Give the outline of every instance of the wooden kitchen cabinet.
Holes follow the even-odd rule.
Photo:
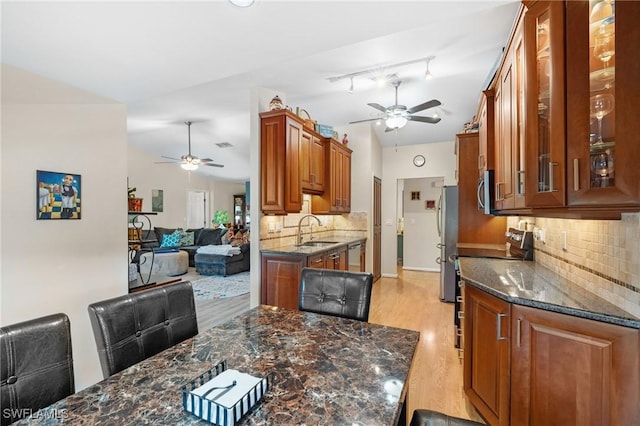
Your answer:
[[[481,99],[478,114],[478,154],[477,158],[478,170],[478,177],[482,176],[484,171],[489,170],[495,170],[494,159],[494,153],[493,149],[494,145],[495,115],[494,116],[495,106],[495,94],[493,90],[484,90]]]
[[[521,14],[505,53],[505,58],[494,80],[494,119],[495,127],[494,131],[495,163],[495,202],[496,210],[504,210],[524,208],[526,204],[524,179],[525,169],[525,148],[524,115],[525,88],[523,22]]]
[[[306,193],[316,194],[320,194],[324,192],[325,156],[324,143],[326,142],[320,136],[304,128],[301,137],[300,160],[300,169],[302,190]]]
[[[261,272],[262,276],[261,283],[261,303],[269,305],[298,310],[298,303],[301,269],[307,265],[307,256],[303,255],[285,254],[265,254],[263,253],[261,257]]]
[[[279,110],[261,113],[261,209],[266,214],[276,214],[299,213],[302,208],[302,188],[299,163],[301,139],[303,132],[303,126],[301,120],[294,114],[287,110]]]
[[[347,246],[345,245],[333,250],[329,251],[324,255],[325,261],[325,269],[344,270],[348,270],[348,265]]]
[[[509,425],[510,386],[509,379],[510,364],[509,347],[510,321],[510,304],[472,286],[464,285],[464,325],[463,329],[464,349],[464,387],[465,393],[480,415],[491,425]]]
[[[640,417],[640,376],[638,355],[640,343],[638,330],[600,322],[522,306],[514,305],[512,309],[511,378],[511,425],[627,425],[638,424]]]
[[[526,182],[526,203],[528,207],[561,207],[565,205],[565,130],[567,119],[565,113],[565,37],[564,30],[565,6],[564,2],[554,1],[525,1],[527,8],[524,19],[524,41],[526,49],[526,137],[527,147]]]
[[[313,195],[311,209],[312,213],[317,214],[341,214],[350,212],[351,184],[351,157],[352,151],[340,142],[333,139],[327,139],[324,146],[325,152],[325,179],[328,180],[325,185],[325,192],[321,195]]]
[[[566,51],[567,83],[567,128],[568,186],[567,203],[572,208],[603,207],[622,211],[629,210],[636,211],[640,205],[640,150],[637,145],[640,132],[640,122],[638,118],[640,86],[640,63],[638,59],[640,42],[640,1],[616,1],[614,7],[611,3],[592,1],[567,1],[565,37],[570,48]]]
[[[481,243],[504,244],[504,232],[506,228],[506,218],[486,215],[478,207],[478,174],[476,168],[470,167],[479,157],[479,132],[477,133],[465,133],[456,135],[456,151],[458,182],[458,243]]]

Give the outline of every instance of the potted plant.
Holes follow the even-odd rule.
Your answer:
[[[135,192],[137,188],[135,187],[129,187],[128,190],[128,210],[130,211],[137,212],[141,212],[142,210],[142,205],[143,199],[141,198],[136,198],[135,193]]]

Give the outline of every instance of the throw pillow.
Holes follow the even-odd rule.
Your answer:
[[[195,237],[195,233],[193,232],[182,231],[180,237],[180,246],[193,246],[194,244]]]
[[[218,229],[204,228],[200,234],[199,238],[196,241],[196,245],[200,246],[213,245],[218,245],[222,244],[221,241],[222,229]],[[224,229],[225,233],[228,230]]]
[[[161,247],[176,247],[180,246],[180,239],[181,231],[177,230],[174,233],[170,234],[164,234],[162,237]]]
[[[176,229],[174,228],[173,228],[154,227],[154,231],[156,238],[156,240],[160,243],[162,243],[164,234],[165,235],[175,233]]]
[[[230,244],[233,238],[233,232],[230,230],[225,233],[225,234],[221,236],[221,244],[226,245]]]

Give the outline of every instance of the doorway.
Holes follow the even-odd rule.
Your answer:
[[[373,187],[373,277],[376,282],[381,276],[381,234],[382,230],[381,207],[381,192],[382,188],[381,179],[374,176]]]
[[[207,205],[207,192],[203,190],[187,190],[186,225],[187,229],[194,229],[207,227],[209,221],[209,217]]]

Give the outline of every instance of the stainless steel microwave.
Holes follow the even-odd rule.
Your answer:
[[[478,208],[480,210],[485,214],[495,214],[494,170],[486,170],[479,179],[478,182],[477,194]]]

